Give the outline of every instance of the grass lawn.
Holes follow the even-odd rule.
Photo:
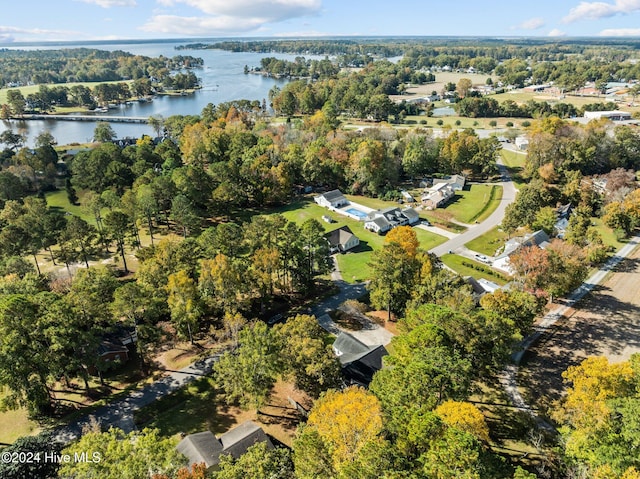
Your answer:
[[[281,382],[277,383],[272,396],[261,410],[265,415],[259,414],[252,410],[246,411],[234,405],[227,405],[216,389],[212,378],[201,378],[147,406],[142,408],[134,413],[134,421],[139,428],[148,427],[158,429],[163,436],[173,436],[180,433],[189,434],[209,430],[216,435],[220,435],[239,424],[248,420],[256,421],[266,432],[285,444],[290,445],[299,420],[296,413],[287,402],[287,395],[301,401],[296,395],[300,395],[289,384]]]
[[[338,255],[337,260],[344,279],[349,282],[354,282],[368,279],[370,275],[370,270],[367,264],[370,260],[371,251],[381,248],[384,243],[384,237],[364,229],[363,223],[334,212],[329,211],[313,202],[310,198],[276,209],[271,212],[281,214],[290,221],[300,224],[311,218],[318,220],[327,232],[346,225],[360,238],[360,246],[348,253]],[[414,230],[420,243],[420,247],[427,250],[445,242],[447,238],[430,232],[416,228]],[[347,196],[352,200],[367,206],[377,204],[376,208],[391,206],[398,206],[397,203],[356,196]],[[327,214],[334,219],[334,223],[329,224],[323,221],[321,217]]]
[[[511,176],[518,190],[526,183],[522,177],[522,174],[526,158],[526,154],[517,153],[513,151],[503,149],[500,152],[501,157]]]
[[[465,244],[465,246],[473,251],[489,256],[494,256],[497,249],[503,246],[508,237],[508,235],[497,227],[496,227],[483,235]]]
[[[89,223],[95,225],[95,217],[90,213],[84,211],[81,205],[84,192],[78,192],[79,201],[80,205],[72,205],[69,201],[65,190],[59,190],[47,193],[45,197],[48,205],[53,208],[62,210],[64,211],[80,217]]]
[[[501,285],[507,284],[508,280],[504,275],[494,270],[489,266],[473,260],[454,254],[446,254],[440,258],[444,264],[463,276],[471,276],[477,279],[484,278]]]
[[[612,246],[616,251],[623,247],[629,240],[618,241],[615,234],[613,230],[605,225],[604,224],[601,218],[592,218],[591,221],[592,224],[601,235],[605,245]]]
[[[454,198],[449,202],[444,210],[452,215],[453,218],[463,223],[471,223],[479,219],[481,215],[486,216],[490,215],[499,203],[502,196],[502,186],[479,184],[472,184],[470,188],[455,192]]]
[[[0,443],[9,444],[13,443],[17,438],[35,434],[39,432],[39,427],[37,423],[29,419],[26,409],[20,408],[21,409],[14,410],[0,411]],[[4,393],[0,389],[0,397],[2,397]]]

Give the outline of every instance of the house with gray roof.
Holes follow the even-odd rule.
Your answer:
[[[268,449],[273,449],[274,445],[270,439],[258,425],[252,421],[246,421],[217,438],[210,431],[206,431],[185,436],[175,448],[189,459],[189,466],[199,463],[204,463],[208,469],[214,469],[220,461],[220,456],[224,454],[230,455],[236,460],[252,446],[261,442],[266,443]]]
[[[367,387],[373,378],[373,375],[383,367],[382,358],[388,354],[386,348],[382,345],[369,346],[363,343],[353,336],[342,331],[337,337],[333,344],[333,350],[341,363],[343,376],[349,384],[357,384]]]
[[[336,189],[322,194],[314,197],[314,201],[321,206],[329,208],[338,208],[349,204],[349,202],[340,190]]]
[[[549,245],[550,239],[546,232],[543,230],[538,230],[538,231],[524,235],[525,236],[513,238],[506,242],[502,253],[496,257],[492,264],[494,268],[504,271],[511,275],[514,273],[509,262],[510,256],[523,247],[528,247],[535,246],[544,249]]]
[[[330,253],[341,252],[345,252],[359,245],[361,240],[354,234],[349,227],[346,225],[325,234],[330,246]]]
[[[400,209],[399,207],[391,207],[384,209],[371,212],[365,220],[364,224],[364,228],[379,234],[383,234],[398,226],[412,225],[417,224],[420,220],[419,215],[415,209],[411,208]]]

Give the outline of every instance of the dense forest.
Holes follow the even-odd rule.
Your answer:
[[[28,50],[0,49],[0,59],[2,66],[0,73],[0,87],[40,84],[80,82],[103,82],[152,78],[161,81],[175,71],[203,66],[203,62],[200,58],[178,55],[171,58],[162,56],[154,58],[137,55],[122,51],[108,51],[84,48],[49,50]]]
[[[507,41],[486,39],[406,39],[323,40],[291,40],[231,41],[208,44],[194,44],[182,46],[181,49],[196,49],[213,48],[234,51],[250,51],[262,53],[276,52],[295,54],[331,55],[339,65],[346,66],[354,62],[361,66],[375,58],[402,57],[397,64],[418,70],[448,67],[455,69],[465,69],[474,68],[477,72],[486,73],[495,72],[504,84],[522,87],[525,81],[531,77],[532,83],[544,83],[552,81],[570,90],[582,85],[586,82],[627,81],[640,78],[640,64],[636,61],[638,44],[635,40],[611,39],[598,41],[562,40],[550,41],[529,39]]]

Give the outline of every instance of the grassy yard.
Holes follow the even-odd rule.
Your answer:
[[[503,246],[508,237],[508,235],[497,227],[496,227],[483,235],[465,244],[465,246],[473,251],[489,256],[494,256],[497,249]]]
[[[484,278],[501,285],[507,284],[508,280],[504,275],[494,270],[489,266],[461,256],[453,254],[446,254],[440,258],[444,264],[463,276],[471,276],[477,279]]]
[[[522,174],[526,158],[526,154],[517,153],[513,151],[503,149],[500,152],[501,157],[511,176],[517,188],[521,188],[526,182],[522,177]]]
[[[76,205],[72,205],[69,201],[65,190],[59,190],[47,193],[45,197],[48,205],[50,207],[64,211],[80,217],[89,223],[95,225],[95,217],[90,213],[85,212],[82,206],[82,200],[84,192],[78,192],[79,202],[80,204]]]
[[[252,410],[246,411],[234,405],[227,405],[216,389],[212,378],[201,378],[183,388],[144,407],[134,413],[134,421],[139,428],[148,427],[158,429],[163,436],[173,436],[180,433],[189,434],[208,430],[219,436],[239,424],[248,420],[256,421],[269,434],[284,443],[290,445],[299,420],[296,413],[287,402],[287,397],[291,396],[300,402],[299,394],[289,384],[281,382],[276,384],[273,395],[261,410],[265,414],[259,414]]]
[[[493,185],[473,184],[467,189],[456,191],[455,196],[447,205],[444,210],[452,215],[453,218],[463,223],[471,223],[482,218],[480,216],[489,216],[498,205],[502,196],[502,187]]]
[[[616,251],[623,247],[627,242],[628,240],[618,241],[615,234],[613,230],[605,225],[604,224],[601,218],[592,218],[591,223],[601,235],[605,245],[613,247]]]
[[[369,278],[370,272],[368,265],[372,251],[381,248],[384,243],[384,237],[364,229],[363,223],[334,212],[330,212],[326,209],[318,205],[309,198],[274,210],[273,213],[279,213],[289,220],[300,224],[311,218],[318,220],[327,232],[343,226],[348,226],[360,240],[360,246],[348,253],[338,255],[337,260],[344,279],[349,282],[361,281]],[[445,242],[446,238],[436,234],[415,228],[416,233],[422,249],[429,249]],[[397,203],[367,198],[361,201],[361,197],[351,196],[349,198],[366,206],[380,208],[390,206],[397,206]],[[331,224],[322,221],[322,216],[327,214],[336,221]]]
[[[29,419],[26,409],[20,408],[21,409],[14,410],[0,411],[0,443],[11,444],[18,438],[24,436],[32,435],[39,432],[39,427],[37,423]],[[0,390],[0,398],[4,394],[2,390]]]

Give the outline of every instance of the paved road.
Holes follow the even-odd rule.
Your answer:
[[[502,385],[514,406],[530,414],[540,427],[547,430],[556,431],[553,426],[535,414],[534,410],[526,402],[520,393],[517,382],[518,368],[523,356],[533,344],[562,318],[567,311],[571,308],[596,286],[625,258],[633,252],[640,242],[640,236],[635,236],[596,272],[579,287],[571,293],[563,304],[547,314],[535,327],[533,333],[522,340],[517,352],[512,355],[513,363],[505,368],[500,377],[500,381]]]
[[[501,223],[504,217],[506,207],[514,201],[517,192],[514,184],[509,175],[507,168],[502,164],[501,160],[498,160],[498,168],[501,176],[500,183],[503,188],[503,193],[501,201],[496,209],[486,220],[479,224],[473,226],[463,233],[432,249],[430,251],[438,256],[442,256],[450,251],[455,251],[460,248],[463,248],[466,243],[486,233]]]
[[[178,371],[172,371],[166,376],[138,390],[132,392],[124,398],[99,408],[89,415],[83,417],[63,427],[58,428],[53,431],[55,439],[60,442],[67,443],[80,437],[84,426],[88,426],[93,418],[103,425],[117,427],[128,432],[136,429],[133,420],[134,411],[149,404],[199,378],[205,376],[211,372],[213,365],[221,355],[217,354],[198,361]]]

